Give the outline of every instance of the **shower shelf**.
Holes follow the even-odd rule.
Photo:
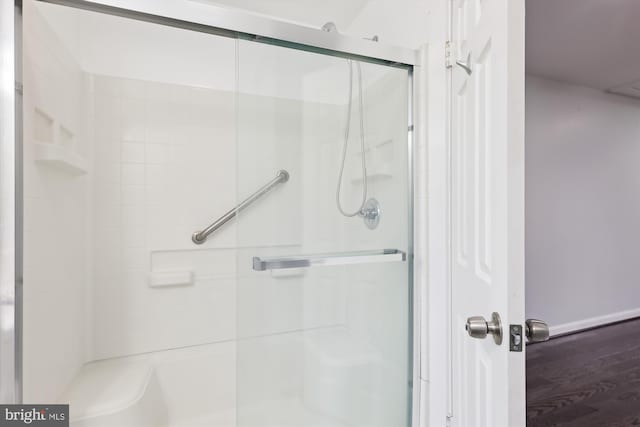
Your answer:
[[[337,253],[308,255],[277,257],[253,257],[253,270],[260,271],[293,268],[324,266],[334,266],[341,265],[406,261],[406,253],[397,249],[380,249],[382,250],[360,251]]]
[[[43,143],[39,142],[35,144],[35,160],[42,164],[48,165],[76,176],[87,174],[88,170],[87,161],[69,148],[57,144],[49,143]]]
[[[389,172],[385,171],[374,171],[367,174],[367,178],[370,179],[384,179],[393,178],[393,174]],[[351,179],[352,183],[358,183],[362,182],[362,178],[360,177],[359,177]]]

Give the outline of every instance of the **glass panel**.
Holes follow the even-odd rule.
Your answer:
[[[24,401],[69,403],[71,426],[233,426],[235,413],[235,231],[232,222],[202,245],[193,244],[190,236],[236,204],[235,177],[236,155],[236,40],[41,2],[25,1],[24,193]]]
[[[407,70],[362,63],[365,149],[361,149],[358,67],[344,59],[282,47],[253,43],[40,2],[25,2],[25,52],[24,145],[25,238],[24,400],[70,403],[72,424],[89,418],[102,425],[313,426],[402,426],[408,424],[409,390],[409,302],[407,142]],[[368,229],[361,217],[344,217],[336,207],[336,186],[342,162],[350,68],[353,72],[353,111],[341,190],[342,209],[359,210],[363,186],[361,160],[366,158],[368,197],[378,199],[382,215],[377,229]],[[243,211],[203,241],[192,241],[192,233],[203,229],[257,191]]]
[[[291,177],[239,214],[237,226],[237,422],[238,426],[403,426],[408,424],[409,392],[409,268],[410,262],[385,250],[409,251],[409,199],[407,134],[408,70],[367,63],[350,63],[345,59],[238,40],[237,197],[241,201],[274,178],[279,170],[286,169]],[[339,212],[336,201],[337,182],[341,167],[348,108],[350,66],[353,73],[353,98],[350,130],[341,187],[341,207],[346,212],[358,211],[363,197],[362,159],[365,155],[367,173],[367,198],[376,198],[381,208],[380,224],[374,230],[367,227],[359,216],[347,217]],[[330,258],[333,262],[300,264],[278,269],[267,263],[264,270],[254,269],[253,258],[262,260],[273,257],[302,260]],[[361,148],[358,66],[361,70],[365,149]],[[359,256],[361,261],[365,250],[367,262],[335,262],[336,258]]]

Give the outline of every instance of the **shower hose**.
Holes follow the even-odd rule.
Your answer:
[[[363,101],[362,78],[361,66],[360,62],[356,62],[358,83],[359,105],[360,133],[362,178],[363,184],[361,205],[355,212],[346,212],[343,208],[341,202],[340,195],[348,145],[350,131],[353,90],[353,61],[348,59],[349,73],[349,83],[347,112],[341,163],[338,180],[336,194],[336,204],[341,214],[347,217],[353,217],[362,213],[365,204],[367,199],[367,183],[366,160],[365,146]]]

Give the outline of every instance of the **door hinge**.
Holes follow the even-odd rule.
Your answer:
[[[451,53],[452,44],[450,41],[446,41],[445,44],[445,66],[447,69],[452,68],[452,64]]]
[[[19,82],[15,81],[17,82],[14,82],[15,91],[20,94],[23,94],[23,84]]]

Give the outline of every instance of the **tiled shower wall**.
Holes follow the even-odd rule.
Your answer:
[[[93,360],[229,340],[345,323],[344,290],[334,282],[314,290],[312,277],[272,277],[268,272],[258,273],[251,271],[251,256],[299,252],[303,239],[302,188],[314,188],[302,166],[303,115],[326,114],[333,124],[344,109],[340,105],[306,103],[299,100],[249,94],[235,96],[233,92],[102,76],[93,76],[95,171],[93,231],[94,235],[93,328]],[[204,245],[197,246],[190,240],[193,232],[204,227],[276,175],[278,169],[288,169],[291,179],[213,234]],[[154,288],[149,286],[151,276],[168,272],[193,273],[193,285]],[[318,129],[313,135],[306,131],[304,138],[310,146],[328,133]],[[333,204],[315,203],[315,212],[334,211]],[[333,230],[335,238],[341,234],[338,228]]]
[[[233,92],[217,91],[174,85],[96,76],[93,80],[94,99],[95,189],[94,247],[95,251],[93,357],[97,359],[234,339],[235,335],[235,226],[230,223],[204,246],[192,244],[191,234],[235,205],[235,105]],[[149,287],[150,275],[168,271],[191,273],[194,277],[193,285],[156,288]]]
[[[63,147],[85,159],[91,158],[92,147],[88,132],[89,102],[85,75],[71,55],[37,14],[32,14],[32,2],[25,2],[24,15],[31,20],[24,33],[24,142],[23,147],[24,223],[23,347],[22,351],[24,402],[52,402],[62,391],[88,357],[87,332],[86,326],[89,320],[87,309],[91,256],[88,246],[90,235],[90,206],[91,178],[89,174],[74,175],[53,162],[43,161],[39,148]]]

